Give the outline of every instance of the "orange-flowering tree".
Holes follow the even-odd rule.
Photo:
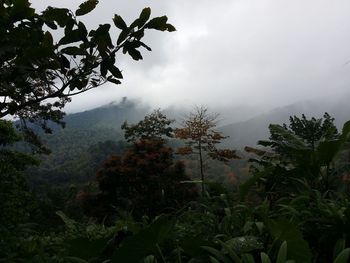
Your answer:
[[[175,135],[176,137],[185,141],[185,146],[178,149],[178,154],[197,154],[199,158],[199,164],[202,187],[202,195],[204,192],[204,166],[206,157],[224,162],[228,162],[230,159],[239,158],[235,151],[230,149],[221,149],[216,146],[221,143],[220,142],[228,137],[217,131],[214,129],[217,125],[218,114],[212,114],[208,113],[208,108],[203,106],[199,106],[184,119],[182,123],[182,128],[175,129]]]

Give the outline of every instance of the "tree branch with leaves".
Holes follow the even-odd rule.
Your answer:
[[[144,8],[138,18],[128,26],[121,16],[116,14],[113,19],[114,26],[120,30],[119,36],[115,37],[110,35],[111,24],[103,24],[92,30],[88,31],[83,22],[78,19],[94,10],[98,3],[98,0],[89,0],[81,4],[78,9],[74,12],[66,8],[49,7],[40,14],[35,11],[28,0],[19,1],[11,0],[1,1],[0,11],[0,118],[7,116],[14,116],[34,122],[40,121],[43,128],[50,132],[46,124],[50,120],[62,124],[63,113],[62,109],[72,97],[109,82],[120,85],[123,74],[117,65],[116,54],[120,52],[130,55],[132,59],[139,60],[143,58],[139,49],[144,48],[150,51],[152,49],[142,41],[145,31],[149,29],[164,31],[175,31],[175,27],[168,23],[166,16],[151,18],[151,8]],[[62,31],[64,36],[55,40],[52,33],[57,30]],[[111,39],[117,39],[115,43]]]

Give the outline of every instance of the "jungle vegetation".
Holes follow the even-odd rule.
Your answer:
[[[349,142],[350,120],[339,131],[334,124],[334,119],[326,112],[322,118],[291,116],[289,123],[269,125],[270,136],[268,140],[261,140],[256,147],[246,147],[244,152],[223,148],[219,143],[227,137],[217,130],[216,116],[204,106],[196,107],[178,128],[161,110],[153,111],[138,122],[125,122],[116,140],[105,140],[109,131],[102,128],[96,133],[86,130],[74,130],[65,144],[76,150],[79,138],[95,138],[92,144],[81,149],[81,158],[72,160],[63,147],[55,164],[59,176],[45,176],[45,166],[38,170],[51,150],[45,143],[45,132],[59,137],[59,130],[53,128],[53,122],[64,126],[64,106],[74,96],[93,88],[97,88],[107,81],[119,84],[123,76],[117,65],[116,54],[122,52],[137,60],[142,59],[140,48],[150,49],[142,40],[146,30],[175,31],[166,16],[151,18],[151,10],[146,7],[130,26],[118,15],[113,16],[113,24],[121,31],[117,37],[110,37],[110,23],[89,31],[78,18],[92,11],[98,5],[98,0],[89,0],[83,3],[74,12],[65,8],[50,7],[39,14],[32,8],[28,0],[3,0],[0,5],[0,201],[0,262],[97,262],[190,263],[319,262],[347,263],[350,256],[350,147]],[[240,178],[232,171],[234,158],[244,159],[247,176]],[[54,39],[52,32],[60,28],[64,34],[60,39]],[[73,167],[82,173],[72,179],[69,171]],[[210,168],[214,168],[215,177],[207,175]],[[9,116],[19,118],[16,122],[8,121]]]

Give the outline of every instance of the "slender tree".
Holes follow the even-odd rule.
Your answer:
[[[209,158],[218,160],[223,162],[227,162],[231,159],[239,157],[234,150],[226,149],[221,149],[217,147],[224,139],[229,138],[215,129],[217,125],[218,114],[212,114],[208,113],[208,108],[203,106],[199,106],[184,119],[182,123],[182,127],[175,130],[176,137],[185,141],[185,147],[178,148],[178,153],[183,154],[197,154],[199,159],[199,167],[201,179],[202,195],[205,191],[204,182],[205,177],[204,172],[205,157],[208,156]]]

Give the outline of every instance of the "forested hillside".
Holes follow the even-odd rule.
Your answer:
[[[40,166],[29,169],[28,176],[34,175],[33,182],[39,180],[43,180],[47,183],[63,184],[80,182],[85,183],[94,178],[97,169],[108,156],[113,153],[118,153],[124,149],[126,144],[122,142],[123,138],[121,126],[126,120],[134,122],[141,119],[149,109],[140,107],[134,102],[129,101],[125,98],[119,103],[113,103],[91,110],[79,113],[67,115],[64,120],[66,127],[64,129],[54,124],[51,124],[54,130],[54,134],[46,134],[39,131],[41,139],[51,152],[49,155],[40,155],[41,162]]]
[[[39,178],[48,182],[57,183],[69,183],[76,182],[85,183],[93,179],[98,168],[107,157],[113,153],[112,149],[119,154],[126,146],[121,126],[126,121],[133,123],[143,118],[146,112],[150,112],[150,107],[142,106],[136,102],[125,98],[120,102],[115,102],[87,111],[67,115],[64,119],[66,126],[65,130],[53,124],[54,134],[41,133],[43,141],[51,151],[51,155],[44,155],[40,157],[42,161],[40,167],[30,169],[29,174],[36,174],[34,181]],[[323,109],[327,109],[335,119],[335,124],[341,128],[346,120],[347,113],[346,101],[345,97],[342,101],[325,105],[319,102],[311,101],[288,106],[272,110],[245,121],[222,126],[218,122],[219,130],[229,137],[222,141],[222,145],[235,149],[243,150],[245,146],[255,146],[259,140],[268,138],[268,125],[272,123],[283,123],[292,115],[300,116],[303,112],[308,112],[310,116],[320,117],[324,114]],[[239,170],[245,167],[244,161],[235,161],[230,165],[237,177],[245,176],[246,172]],[[173,108],[164,110],[168,116],[186,116],[183,110]],[[213,178],[217,176],[223,168],[213,163],[209,172]],[[195,163],[189,166],[189,172],[196,174]],[[109,146],[105,151],[101,145]],[[222,177],[219,181],[226,181]],[[174,140],[175,145],[179,143]],[[191,159],[186,161],[190,163]]]

